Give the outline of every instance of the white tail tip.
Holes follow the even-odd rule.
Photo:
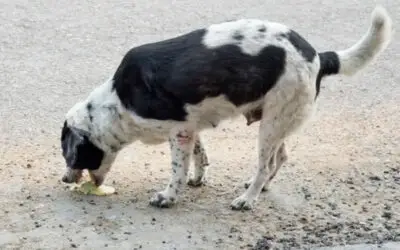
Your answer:
[[[392,33],[392,21],[386,9],[381,6],[376,6],[371,15],[371,23],[368,31],[358,42],[348,49],[337,52],[340,59],[340,74],[351,75],[354,74],[363,68],[378,56],[388,45],[391,39]]]

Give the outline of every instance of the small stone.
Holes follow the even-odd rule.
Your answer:
[[[70,246],[73,248],[77,248],[77,245],[73,243],[72,242]]]
[[[299,222],[300,220],[300,223],[304,224],[308,222],[307,218],[303,217],[301,218],[300,218]]]
[[[388,220],[392,218],[392,213],[390,212],[384,212],[382,216],[384,218],[388,219]]]
[[[332,202],[328,202],[328,204],[332,210],[336,210],[337,208],[337,204],[336,204]]]
[[[370,176],[369,179],[373,181],[381,181],[381,178],[377,176]]]
[[[349,179],[348,180],[347,179],[345,183],[348,184],[352,184],[350,185],[354,184],[353,180]]]
[[[304,187],[302,187],[302,192],[304,193],[304,197],[306,200],[310,200],[311,199],[311,195],[308,189]]]
[[[263,238],[257,241],[256,245],[251,249],[258,250],[266,250],[271,249],[272,245],[272,238],[268,237],[263,237]]]

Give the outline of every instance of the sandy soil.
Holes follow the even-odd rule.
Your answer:
[[[366,30],[375,1],[356,0],[348,1],[287,1],[279,4],[271,0],[232,1],[175,3],[173,8],[168,0],[144,1],[94,2],[72,1],[65,3],[45,0],[37,1],[1,1],[1,48],[0,115],[0,249],[268,249],[311,249],[349,244],[379,244],[400,241],[400,76],[398,72],[400,43],[395,38],[387,51],[366,71],[352,78],[333,77],[323,82],[318,111],[305,129],[288,140],[289,162],[280,170],[269,191],[262,194],[254,210],[243,212],[231,211],[229,203],[244,190],[243,184],[251,175],[256,163],[257,124],[247,127],[243,118],[225,122],[215,130],[205,131],[203,135],[211,164],[208,186],[200,188],[186,188],[177,206],[169,209],[157,209],[149,206],[148,202],[153,193],[164,188],[170,175],[168,145],[148,146],[137,143],[125,149],[119,156],[106,182],[117,189],[118,194],[110,197],[91,197],[72,193],[59,181],[65,167],[60,153],[59,138],[64,113],[77,101],[109,76],[126,50],[131,46],[164,38],[218,21],[240,17],[261,17],[284,22],[294,27],[321,50],[342,48],[354,43]],[[399,22],[400,3],[388,0],[380,2],[390,10],[396,26]]]

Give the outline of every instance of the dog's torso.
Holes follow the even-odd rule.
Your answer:
[[[271,22],[248,19],[212,25],[206,29],[200,29],[175,38],[134,48],[126,54],[113,77],[113,88],[122,104],[128,111],[132,112],[135,123],[144,128],[154,130],[147,136],[164,138],[172,127],[184,123],[194,127],[198,130],[215,127],[223,120],[237,116],[260,107],[263,103],[265,95],[276,86],[278,81],[284,77],[286,82],[291,81],[295,84],[312,81],[316,76],[319,65],[318,57],[314,49],[296,33],[283,25]],[[274,92],[275,98],[290,98],[299,86],[290,86],[279,86]],[[315,85],[310,86],[300,86],[314,92]],[[303,47],[297,47],[301,42]]]

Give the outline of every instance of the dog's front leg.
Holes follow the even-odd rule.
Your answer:
[[[193,130],[185,129],[178,129],[180,130],[175,130],[171,133],[169,141],[170,144],[171,154],[172,175],[168,184],[164,191],[158,192],[151,198],[150,203],[151,205],[159,207],[169,207],[176,203],[178,193],[181,191],[182,185],[186,183],[191,155],[194,147],[195,134]]]
[[[194,145],[193,153],[194,165],[194,176],[191,178],[189,178],[188,185],[193,187],[197,187],[205,184],[206,180],[206,176],[209,164],[207,155],[202,142],[199,135],[197,133]]]

